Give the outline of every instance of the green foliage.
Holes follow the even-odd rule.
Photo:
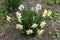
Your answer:
[[[4,23],[6,20],[6,10],[5,6],[0,6],[0,25]]]
[[[51,19],[57,20],[56,21],[58,26],[59,25],[60,27],[60,13],[56,12],[57,11],[52,11],[52,15]]]
[[[5,13],[0,13],[0,17],[1,15],[0,20],[0,24],[3,24],[6,20],[4,14]]]
[[[53,35],[54,36],[58,39],[60,39],[60,30],[56,29],[56,30],[49,32],[49,35]]]
[[[8,27],[4,27],[0,26],[0,36],[1,36],[5,35],[8,30]]]
[[[47,3],[49,5],[56,4],[60,4],[60,0],[45,0],[47,1],[43,0],[43,2]]]
[[[59,4],[60,4],[60,0],[56,0],[56,3]]]
[[[24,0],[5,0],[5,5],[8,10],[12,10],[13,11],[17,10],[19,6],[22,2]]]
[[[54,33],[54,34],[58,39],[60,36],[60,30],[55,30]]]
[[[33,20],[33,16],[36,16],[36,13],[31,11],[32,10],[23,10],[22,15],[23,19],[22,23],[24,27],[24,30],[26,30],[30,29],[32,24],[36,22]],[[35,30],[34,28],[33,30]],[[34,33],[36,33],[35,31]],[[28,13],[27,14],[27,12],[28,12]],[[32,33],[32,35],[33,35],[33,34]]]
[[[53,0],[47,0],[47,4],[51,5],[55,2]]]

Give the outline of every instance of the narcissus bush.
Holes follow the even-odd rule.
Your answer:
[[[20,10],[16,12],[16,17],[17,21],[16,19],[17,23],[16,21],[16,27],[15,28],[18,32],[18,34],[25,35],[31,37],[32,37],[38,34],[39,36],[40,34],[40,36],[44,34],[45,29],[43,28],[47,28],[49,25],[48,23],[47,25],[47,20],[49,20],[52,16],[52,11],[51,10],[43,9],[42,10],[42,6],[39,4],[38,4],[34,7],[28,8],[30,7],[25,7],[25,6],[21,4],[18,8]],[[10,21],[11,17],[8,18],[7,16],[7,21],[11,22]]]

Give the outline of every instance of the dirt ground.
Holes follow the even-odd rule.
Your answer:
[[[46,31],[43,36],[43,40],[56,40],[60,40],[60,39],[57,39],[55,36],[51,35],[46,34],[50,31],[56,30],[56,29],[60,30],[60,25],[59,27],[56,21],[57,20],[50,20],[50,22],[52,26],[47,29],[46,30]],[[6,23],[2,24],[2,28],[3,27],[9,26],[9,30],[11,30],[7,33],[5,34],[7,35],[0,36],[0,40],[15,40],[13,38],[13,34],[16,33],[16,30],[13,30],[11,27],[13,23],[14,25],[14,21],[12,24],[12,22],[8,23],[10,22],[4,22]],[[49,8],[51,8],[60,13],[60,6],[56,4],[52,4],[51,6],[46,6]],[[21,36],[19,37],[17,37],[16,40],[26,40],[24,39],[27,37]],[[37,35],[36,37],[30,39],[26,39],[27,40],[38,40],[38,39]],[[41,0],[38,0],[36,3],[42,4],[42,7],[44,5],[42,1],[41,3]],[[27,3],[32,6],[33,5],[35,4],[33,3],[31,1]]]

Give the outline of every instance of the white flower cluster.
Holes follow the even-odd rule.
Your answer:
[[[31,10],[32,11],[34,11],[38,13],[38,11],[42,9],[40,4],[37,4],[35,8],[33,6]],[[51,15],[51,11],[48,11],[45,9],[42,15],[42,17],[45,17],[43,18],[48,17]],[[16,13],[16,17],[18,18],[18,22],[22,23],[22,20],[21,22],[22,18],[22,17],[21,13],[17,12]],[[16,29],[23,30],[23,28],[24,26],[20,24],[16,24]],[[43,28],[48,24],[44,21],[43,20],[40,24],[40,27]],[[37,34],[42,35],[44,33],[44,29],[39,30],[38,28],[37,30]],[[32,29],[28,29],[27,31],[26,29],[26,34],[29,35],[33,33],[34,33]],[[31,25],[31,28],[36,29],[38,26],[38,24],[34,23]],[[21,4],[18,9],[21,11],[24,9],[24,5]],[[11,17],[7,16],[7,21],[11,22],[10,21]]]
[[[32,7],[31,10],[32,11],[33,11],[37,12],[38,15],[38,12],[38,11],[42,9],[40,4],[37,4],[36,7]]]

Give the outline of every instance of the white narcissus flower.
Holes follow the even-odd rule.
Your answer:
[[[33,8],[32,6],[31,11],[35,11],[34,6]]]
[[[43,15],[41,16],[43,17],[46,18],[44,17],[49,17],[51,15],[51,11],[47,11],[45,8]]]
[[[16,13],[16,17],[17,17],[19,22],[21,22],[22,18],[22,17],[21,13],[17,12]]]
[[[49,14],[50,17],[52,12],[51,10],[48,10]]]
[[[38,11],[41,10],[41,5],[39,4],[37,4],[35,8],[35,13],[36,11],[38,15]]]
[[[24,5],[21,4],[18,9],[21,11],[24,9]]]
[[[39,27],[37,26],[39,25],[35,23],[30,27],[35,28]]]
[[[23,19],[18,18],[18,22],[22,23],[20,22],[23,22],[21,20]]]
[[[9,20],[13,19],[11,17],[7,16],[7,21],[12,22]]]
[[[20,30],[23,29],[23,25],[17,24],[16,23],[16,28]]]
[[[43,34],[45,30],[44,29],[40,30],[38,29],[37,31],[38,35],[42,35]]]
[[[27,34],[28,35],[33,33],[33,30],[29,29],[30,30],[26,30]]]
[[[38,4],[36,5],[36,9],[41,10],[41,6],[42,5]]]
[[[40,24],[41,28],[42,28],[46,26],[46,22],[44,21]]]
[[[21,13],[17,12],[16,13],[16,17],[18,18],[22,18]]]

